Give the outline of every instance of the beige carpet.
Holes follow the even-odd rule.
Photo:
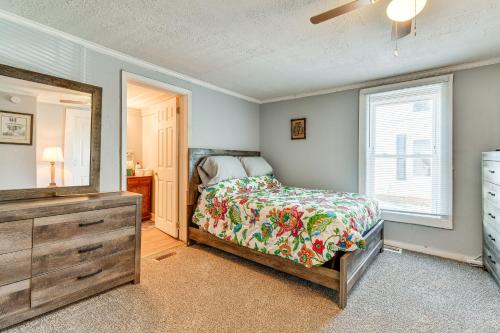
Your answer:
[[[144,258],[141,285],[127,285],[12,328],[8,333],[60,332],[64,333],[81,332],[103,333],[122,332],[342,332],[497,332],[500,326],[500,293],[497,285],[483,270],[455,262],[412,253],[398,254],[387,252],[381,254],[351,293],[346,310],[340,311],[335,302],[335,292],[326,289],[206,247],[197,246],[189,248],[174,248],[176,254],[160,262]]]

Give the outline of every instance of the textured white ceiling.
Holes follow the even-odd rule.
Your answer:
[[[0,0],[0,8],[74,35],[193,77],[260,100],[330,88],[341,85],[370,80],[432,68],[495,57],[500,55],[500,0],[429,0],[427,6],[418,19],[418,37],[406,37],[400,43],[400,57],[392,56],[394,44],[390,39],[390,22],[384,13],[388,0],[383,0],[376,4],[316,26],[309,23],[310,16],[346,2],[339,0],[101,0],[74,1],[70,0]]]

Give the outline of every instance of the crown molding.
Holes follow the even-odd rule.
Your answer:
[[[137,58],[101,45],[59,30],[15,14],[2,9],[0,9],[0,18],[31,28],[35,29],[54,36],[65,39],[95,51],[129,63],[177,78],[208,89],[251,102],[261,104],[261,100],[241,94],[215,85],[192,77]]]
[[[500,57],[495,57],[490,59],[453,65],[426,70],[400,75],[387,78],[372,80],[320,90],[268,99],[260,101],[263,104],[298,99],[308,97],[323,95],[355,89],[361,89],[396,83],[404,81],[410,81],[435,76],[444,75],[463,70],[471,69],[500,63]]]

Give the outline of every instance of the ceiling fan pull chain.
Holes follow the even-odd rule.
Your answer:
[[[395,22],[396,31],[395,48],[394,52],[394,56],[398,57],[399,56],[398,43],[398,22]]]
[[[417,34],[417,0],[415,0],[414,3],[415,14],[414,23],[414,35],[416,38]]]

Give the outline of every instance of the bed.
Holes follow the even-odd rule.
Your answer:
[[[259,152],[219,150],[193,148],[189,150],[189,183],[188,214],[191,218],[188,229],[188,244],[202,243],[338,291],[338,306],[343,309],[347,303],[347,295],[383,247],[383,221],[379,219],[379,208],[374,201],[358,194],[293,188],[285,186],[271,176],[251,177],[226,181],[210,186],[199,192],[200,179],[196,167],[205,157],[225,155],[234,156],[260,156]]]

